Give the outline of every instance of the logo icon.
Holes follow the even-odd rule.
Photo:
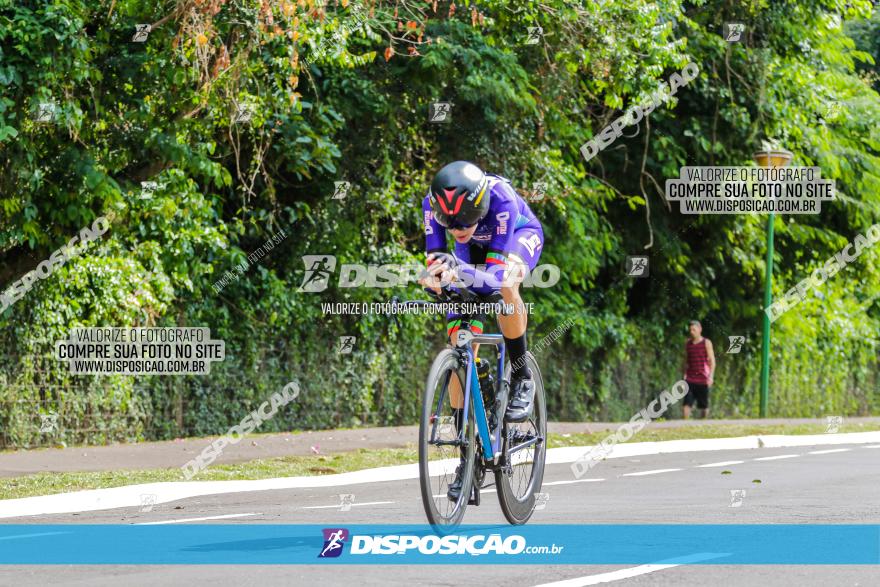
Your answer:
[[[156,504],[157,500],[157,496],[154,494],[141,494],[140,497],[141,506],[140,508],[140,512],[150,512]]]
[[[329,278],[332,274],[336,264],[336,260],[335,256],[329,255],[305,255],[302,257],[306,270],[306,274],[298,291],[313,293],[324,291],[329,286]]]
[[[733,43],[736,42],[740,42],[742,34],[745,32],[745,25],[742,23],[725,23],[723,26],[723,34],[725,41]]]
[[[233,123],[240,123],[244,124],[249,123],[254,112],[254,105],[247,103],[243,103],[237,105],[236,113],[233,119]]]
[[[148,36],[151,31],[151,24],[136,24],[135,27],[136,31],[131,40],[133,42],[143,43],[147,40]]]
[[[542,27],[538,26],[528,27],[528,36],[525,42],[526,45],[534,45],[539,43],[543,35],[543,31]]]
[[[57,105],[53,102],[45,102],[38,105],[36,120],[38,122],[50,122],[54,120],[56,113]]]
[[[152,197],[153,193],[158,187],[157,182],[153,181],[142,181],[141,184],[141,190],[140,199],[148,199]]]
[[[527,196],[527,201],[532,202],[539,202],[544,199],[547,185],[546,182],[540,181],[542,182],[534,182],[532,188],[532,192]]]
[[[535,493],[535,503],[534,510],[536,511],[545,509],[546,505],[549,500],[549,493]]]
[[[840,102],[836,101],[832,101],[827,104],[825,108],[824,121],[834,121],[840,118],[842,109]]]
[[[350,511],[352,505],[354,501],[354,494],[340,494],[340,511]]]
[[[730,491],[730,502],[729,507],[741,507],[746,493],[745,489],[734,489]]]
[[[525,246],[529,252],[530,256],[534,257],[536,251],[542,249],[542,244],[540,238],[537,234],[533,234],[527,238],[525,237],[519,237],[518,242]]]
[[[334,194],[332,199],[336,200],[340,200],[345,199],[350,188],[350,182],[346,181],[334,181]]]
[[[740,352],[745,341],[745,336],[729,336],[729,347],[726,353],[729,354],[737,354]]]
[[[356,340],[356,336],[341,336],[339,339],[339,345],[338,354],[350,354],[354,347]]]
[[[435,199],[445,214],[450,215],[456,215],[460,209],[464,199],[464,195],[459,195],[457,199],[455,197],[456,188],[443,188],[443,193],[446,200],[446,204],[440,196],[441,195],[435,194]]]
[[[626,256],[626,274],[631,277],[648,277],[649,273],[649,259],[645,256]]]
[[[440,416],[439,423],[437,430],[438,434],[441,438],[446,438],[455,437],[456,430],[453,416]]]
[[[437,102],[435,103],[431,103],[429,107],[429,121],[433,123],[451,123],[451,112],[452,102]]]
[[[323,529],[324,543],[318,558],[335,558],[340,556],[343,550],[344,543],[349,538],[349,530],[342,528],[331,528],[329,529]]]
[[[834,434],[838,432],[843,423],[843,416],[827,416],[826,419],[826,429],[825,433]]]
[[[40,429],[40,433],[51,433],[57,430],[57,424],[58,414],[53,412],[48,414],[39,414],[41,420]]]

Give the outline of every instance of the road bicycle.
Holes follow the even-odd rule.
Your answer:
[[[422,501],[429,523],[438,531],[450,530],[460,524],[468,505],[479,506],[487,471],[494,472],[496,490],[502,511],[509,524],[525,524],[534,512],[536,496],[542,485],[546,452],[546,407],[541,373],[534,356],[527,352],[526,362],[535,383],[534,409],[529,419],[521,423],[508,423],[503,420],[510,389],[511,366],[505,351],[504,337],[500,334],[474,334],[464,328],[458,331],[454,343],[438,353],[429,372],[423,397],[419,431],[419,464]],[[447,293],[443,300],[394,301],[400,305],[426,307],[445,301],[491,304],[497,308],[502,303],[500,295],[486,296],[457,292],[454,296]],[[456,377],[464,396],[461,432],[457,429],[448,395],[451,378]],[[464,455],[463,485],[458,499],[452,502],[447,495],[450,484],[454,481],[460,454]],[[491,371],[493,363],[484,364],[477,356],[476,344],[494,349],[494,378]]]

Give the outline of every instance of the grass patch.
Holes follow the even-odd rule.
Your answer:
[[[628,442],[642,442],[676,440],[738,437],[756,435],[805,435],[822,434],[826,432],[826,424],[806,424],[746,425],[732,424],[730,425],[697,425],[672,428],[659,428],[647,426],[631,438]],[[615,431],[607,430],[601,432],[565,435],[551,434],[548,444],[550,448],[591,445],[596,445]],[[837,432],[842,433],[849,433],[873,431],[880,431],[880,423],[844,423]]]
[[[239,480],[336,474],[378,467],[416,463],[419,459],[415,442],[407,448],[363,449],[331,455],[288,456],[230,464],[213,465],[195,476],[194,481],[215,480]],[[97,472],[44,473],[12,478],[0,478],[0,500],[155,482],[184,481],[179,468],[145,470],[124,470]],[[794,425],[698,425],[664,429],[647,427],[632,438],[630,442],[733,437],[753,435],[787,434],[794,435],[821,434],[825,432],[825,424],[799,424]],[[547,444],[549,448],[598,444],[613,431],[605,431],[589,434],[551,434]],[[844,433],[874,431],[880,430],[880,423],[845,423],[838,432]]]
[[[378,467],[413,463],[418,461],[417,448],[376,449],[370,450],[365,449],[325,456],[292,456],[253,460],[241,463],[212,465],[194,477],[194,481],[238,480],[337,474]],[[0,479],[0,500],[100,488],[108,488],[136,484],[185,480],[179,467],[171,469],[125,470],[94,472],[42,473],[20,477]]]

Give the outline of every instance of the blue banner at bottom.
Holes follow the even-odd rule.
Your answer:
[[[691,564],[880,565],[880,525],[588,525],[462,526],[446,536],[425,525],[352,525],[344,526],[253,524],[123,525],[15,525],[0,525],[0,564],[275,564],[529,564],[546,565],[633,564]]]

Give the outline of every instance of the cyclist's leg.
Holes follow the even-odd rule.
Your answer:
[[[507,253],[505,275],[501,289],[501,295],[506,305],[514,307],[512,313],[499,316],[499,322],[511,363],[511,392],[505,415],[506,422],[525,422],[533,411],[535,385],[532,379],[532,374],[526,363],[527,343],[527,312],[520,293],[520,285],[526,274],[526,270],[531,271],[537,266],[543,244],[543,233],[539,227],[518,229],[514,235],[515,246]]]
[[[454,314],[449,314],[447,318],[447,334],[450,344],[455,344],[458,332],[462,329],[470,330],[474,334],[482,334],[484,320],[481,316]],[[452,376],[449,386],[450,404],[453,409],[456,430],[460,434],[465,424],[463,417],[464,395],[459,379]],[[464,465],[466,461],[466,449],[463,445],[460,449],[460,463],[456,470],[456,477],[449,486],[447,497],[452,501],[457,501],[460,496],[463,483]],[[471,246],[456,244],[455,253],[458,258],[467,263],[480,262],[479,251],[474,251],[475,255],[471,255]],[[474,345],[474,357],[478,353],[479,345]],[[472,390],[472,393],[480,393],[480,390]]]
[[[513,306],[513,313],[499,316],[499,323],[509,349],[514,376],[523,371],[527,376],[528,372],[523,358],[526,352],[526,337],[528,318],[524,303],[520,294],[520,284],[525,276],[526,267],[530,272],[537,266],[543,246],[543,231],[539,228],[524,228],[516,231],[514,235],[515,246],[508,254],[505,276],[500,292],[506,305]]]
[[[447,335],[450,344],[454,345],[458,330],[463,328],[469,330],[474,334],[482,334],[485,322],[484,316],[474,315],[447,314]],[[465,263],[474,264],[485,263],[486,251],[480,247],[456,243],[454,251],[456,257]],[[451,378],[449,389],[451,406],[457,410],[463,408],[463,392],[457,378]],[[479,345],[474,345],[474,357],[479,352]]]
[[[447,330],[450,344],[454,345],[459,330],[464,329],[469,330],[474,334],[482,334],[482,322],[480,316],[476,316],[452,314],[447,317],[449,322]],[[464,427],[464,392],[457,377],[451,377],[449,385],[449,397],[453,415],[456,432],[460,434]],[[461,446],[459,450],[460,454],[460,463],[456,470],[456,477],[449,486],[447,497],[452,501],[458,500],[462,487],[463,466],[466,460],[466,447]],[[474,345],[475,357],[480,345]],[[471,393],[478,393],[481,391],[472,389]]]

